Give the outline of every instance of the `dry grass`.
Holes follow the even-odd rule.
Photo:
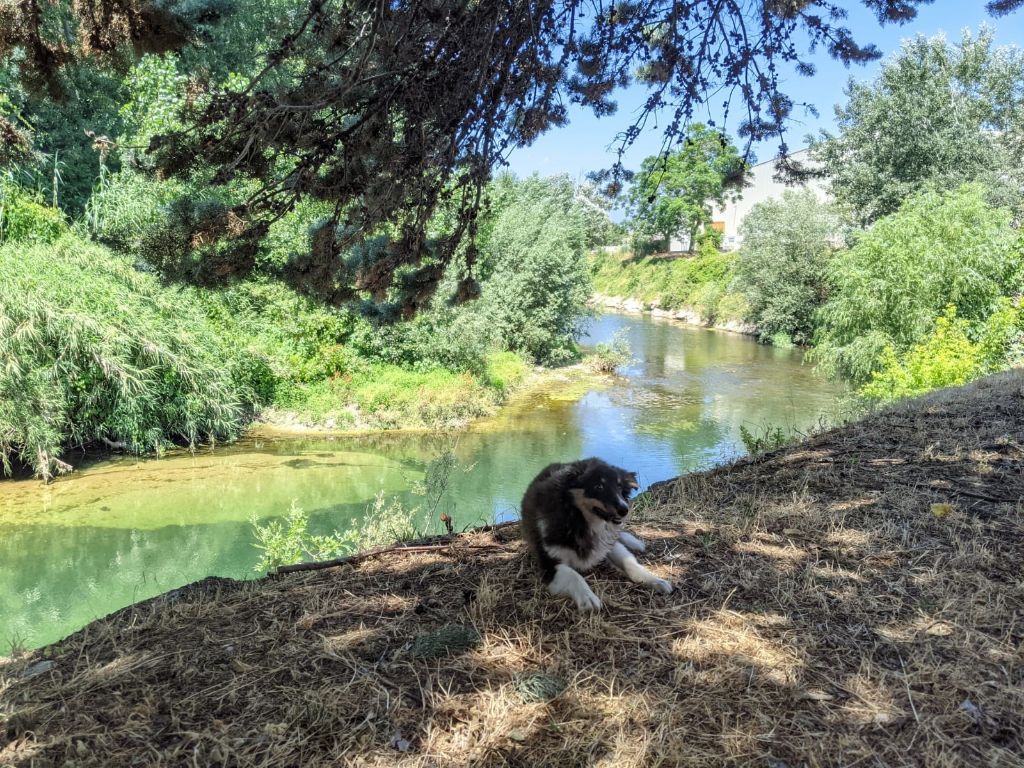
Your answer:
[[[490,765],[565,766],[751,765],[778,768],[804,766],[1024,766],[1024,506],[1024,377],[1015,372],[932,397],[756,460],[681,479],[657,489],[638,529],[652,542],[647,564],[680,587],[669,598],[652,595],[604,569],[589,578],[607,608],[588,617],[540,592],[514,528],[466,536],[471,544],[503,543],[502,550],[396,554],[326,571],[294,574],[245,585],[213,581],[122,611],[31,657],[0,665],[0,765],[316,766],[321,765],[440,766]],[[413,653],[413,638],[452,623],[475,628],[481,642],[464,652],[438,658]],[[546,702],[520,693],[521,675],[538,672],[562,679],[566,690]],[[46,657],[54,666],[27,679],[23,672]]]

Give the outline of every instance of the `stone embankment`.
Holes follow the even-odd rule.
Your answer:
[[[654,317],[671,319],[690,325],[729,331],[749,335],[757,335],[757,327],[752,323],[734,320],[719,319],[706,317],[696,307],[686,306],[675,308],[661,308],[659,300],[645,301],[635,298],[594,294],[590,303],[600,307],[633,314],[647,313]]]

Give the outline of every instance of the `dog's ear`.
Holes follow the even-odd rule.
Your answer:
[[[585,469],[585,463],[577,461],[570,464],[566,465],[564,472],[565,487],[569,489],[583,488],[582,479]]]
[[[633,490],[637,490],[639,487],[637,473],[632,471],[623,471],[623,481],[625,486]]]

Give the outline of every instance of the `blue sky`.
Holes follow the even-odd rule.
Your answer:
[[[520,176],[538,173],[545,175],[566,173],[581,180],[587,171],[611,166],[615,158],[611,146],[617,132],[632,123],[633,113],[643,101],[642,89],[633,88],[618,94],[619,109],[616,114],[599,120],[587,111],[571,106],[569,125],[542,135],[532,146],[516,150],[509,158],[510,170]],[[850,0],[850,16],[845,22],[859,42],[873,42],[886,57],[899,49],[902,40],[919,34],[932,35],[943,33],[951,40],[958,39],[965,26],[975,32],[986,21],[995,29],[997,44],[1024,44],[1024,10],[995,20],[984,11],[985,0],[939,0],[920,8],[916,19],[905,25],[880,27],[875,17],[861,5]],[[805,135],[834,125],[834,105],[843,101],[843,90],[848,79],[871,80],[877,72],[881,62],[847,68],[820,52],[809,58],[818,69],[811,79],[794,75],[782,87],[796,102],[810,102],[818,108],[819,118],[794,110],[796,120],[787,135],[787,144],[792,150],[805,146]],[[653,127],[640,137],[626,158],[627,167],[636,168],[643,158],[660,150],[661,133]],[[770,159],[777,150],[777,142],[754,147],[759,160]]]

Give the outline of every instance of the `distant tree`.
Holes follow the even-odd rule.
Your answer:
[[[908,40],[896,56],[884,64],[878,77],[870,83],[848,82],[848,104],[836,107],[837,133],[823,131],[811,144],[812,155],[822,162],[837,202],[848,205],[865,224],[896,211],[907,198],[928,184],[949,189],[974,180],[985,183],[995,204],[1018,206],[1024,190],[1024,51],[1016,47],[994,47],[992,30],[984,27],[976,38],[966,31],[959,44],[949,44],[943,36]]]
[[[813,334],[815,311],[827,298],[827,268],[842,227],[840,218],[831,205],[823,202],[810,190],[786,190],[781,198],[758,203],[745,218],[741,227],[743,243],[736,262],[738,287],[748,299],[752,318],[765,339],[784,334],[797,344],[809,343]]]
[[[667,245],[671,238],[682,233],[689,234],[691,247],[695,245],[699,229],[711,221],[711,203],[724,204],[728,195],[738,193],[746,174],[744,159],[737,148],[720,132],[700,123],[690,126],[680,149],[667,155],[657,155],[646,158],[635,176],[627,197],[627,212],[632,221],[634,234],[639,236],[654,235],[661,237]]]
[[[579,210],[584,222],[586,247],[590,249],[600,246],[609,244],[621,237],[621,229],[610,219],[610,212],[613,206],[613,201],[603,194],[591,183],[584,183],[576,186],[575,195]]]
[[[337,304],[368,297],[367,308],[387,317],[409,316],[428,304],[449,263],[457,257],[466,266],[462,298],[475,297],[472,270],[478,256],[475,239],[487,181],[511,150],[566,122],[566,103],[575,102],[602,116],[615,112],[615,89],[639,82],[649,93],[643,107],[621,134],[620,151],[630,147],[650,120],[662,116],[667,150],[681,144],[696,114],[732,101],[739,135],[747,142],[782,136],[796,104],[780,87],[779,66],[814,74],[804,51],[822,48],[843,63],[871,61],[881,56],[875,46],[859,44],[841,21],[850,7],[867,6],[881,22],[906,22],[926,0],[647,0],[608,4],[586,0],[478,0],[395,0],[391,3],[310,0],[288,23],[260,58],[263,65],[244,86],[219,89],[199,81],[186,115],[187,128],[156,140],[150,147],[159,170],[222,187],[240,181],[246,193],[226,206],[195,200],[177,207],[177,230],[187,230],[184,276],[205,281],[232,279],[254,270],[258,245],[276,221],[307,199],[325,202],[332,210],[310,241],[310,249],[282,267],[282,276],[304,291]],[[0,58],[18,55],[18,77],[27,87],[60,97],[62,72],[81,52],[121,65],[130,51],[159,53],[184,46],[206,25],[259,4],[204,0],[19,0],[5,3],[0,25]],[[991,0],[990,11],[1003,14],[1024,4],[1024,0]],[[13,120],[0,123],[0,138],[15,142],[21,133]],[[441,233],[432,229],[434,216],[445,209],[453,226]],[[618,165],[605,180],[614,192],[624,177]]]
[[[499,180],[499,185],[506,188],[503,205],[495,213],[487,242],[483,245],[479,269],[483,290],[480,309],[506,348],[525,353],[538,363],[564,362],[576,354],[575,344],[582,332],[581,324],[591,292],[590,275],[585,259],[586,233],[586,208],[577,199],[572,181],[568,177],[532,178],[523,181]]]

